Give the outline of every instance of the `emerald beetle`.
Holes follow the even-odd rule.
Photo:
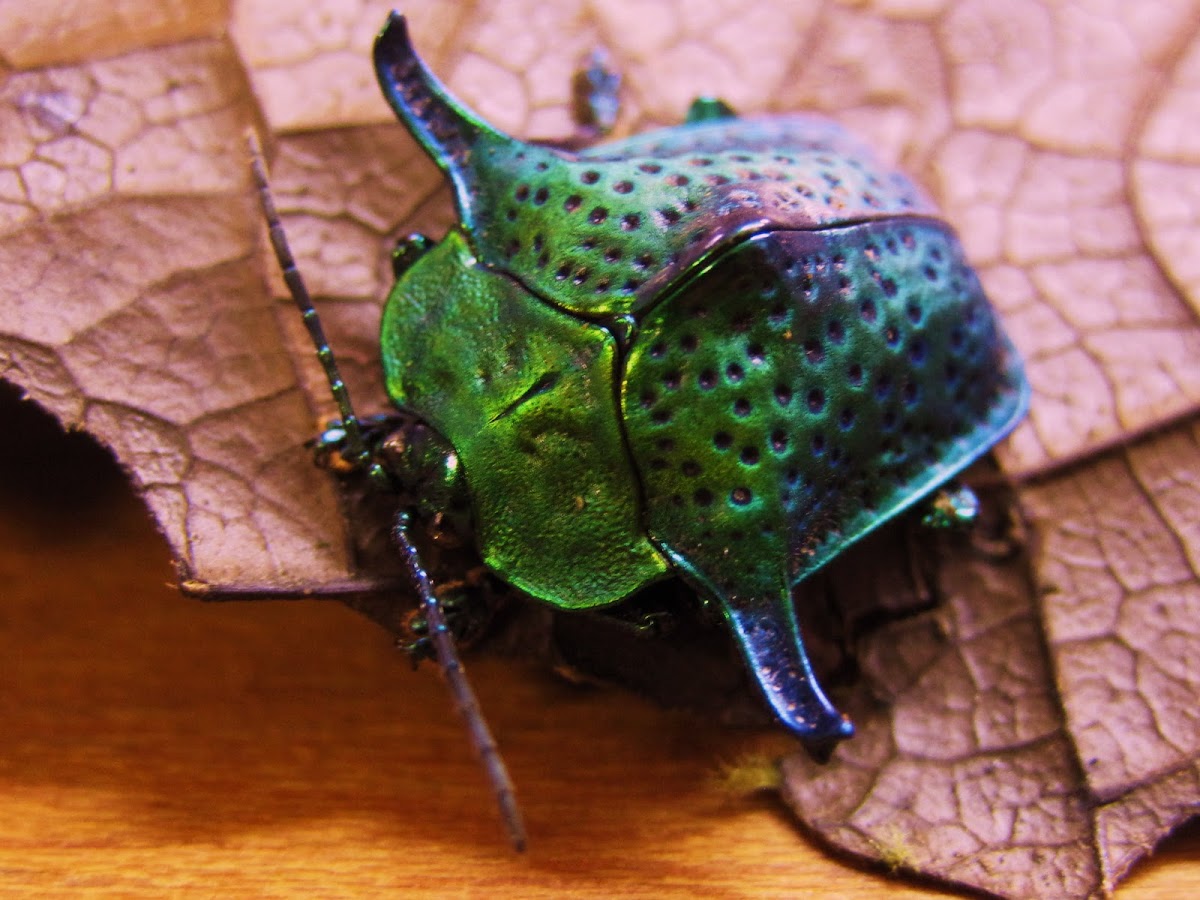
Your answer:
[[[322,442],[404,499],[396,536],[419,586],[444,665],[459,675],[442,612],[408,533],[415,521],[470,533],[486,566],[508,585],[564,611],[617,605],[650,583],[678,576],[723,615],[754,679],[778,721],[805,740],[830,742],[851,735],[853,726],[827,700],[808,662],[793,603],[793,589],[852,543],[947,483],[1016,425],[1029,400],[1021,362],[998,323],[954,233],[908,179],[883,167],[866,148],[829,120],[801,115],[739,119],[718,100],[698,100],[684,124],[572,152],[517,140],[486,124],[453,99],[415,54],[402,17],[393,13],[375,44],[375,69],[389,105],[453,185],[459,223],[438,242],[414,235],[394,252],[395,283],[382,313],[381,344],[387,393],[406,418],[358,426],[314,315],[307,315],[342,409],[342,422]],[[516,811],[495,748],[479,720],[503,805]],[[273,226],[289,282],[303,287]]]

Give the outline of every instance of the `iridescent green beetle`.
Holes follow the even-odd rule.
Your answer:
[[[779,721],[806,740],[832,740],[851,735],[852,725],[827,701],[810,668],[792,602],[793,588],[857,540],[946,483],[1009,431],[1027,408],[1024,373],[953,233],[907,179],[883,169],[867,150],[830,121],[804,116],[737,119],[718,102],[697,102],[686,124],[573,153],[521,142],[488,126],[453,100],[413,52],[402,17],[393,14],[375,45],[376,74],[394,111],[453,183],[460,222],[441,242],[414,238],[396,250],[397,281],[384,310],[381,340],[387,391],[396,405],[429,426],[416,443],[408,432],[355,453],[405,492],[419,491],[424,515],[448,513],[455,497],[468,497],[473,534],[484,562],[507,583],[562,610],[583,610],[614,605],[656,580],[679,575],[722,611],[754,677]]]

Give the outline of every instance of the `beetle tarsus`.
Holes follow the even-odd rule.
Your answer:
[[[460,661],[441,604],[434,591],[431,582],[409,533],[412,516],[403,510],[398,516],[393,534],[420,598],[428,633],[428,638],[459,712],[463,719],[472,743],[486,772],[498,805],[504,825],[514,849],[524,851],[526,844],[526,833],[512,782],[502,757]]]

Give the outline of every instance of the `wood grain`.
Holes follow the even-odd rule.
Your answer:
[[[469,667],[517,782],[531,834],[530,852],[518,857],[507,848],[474,762],[434,671],[411,672],[382,631],[336,604],[319,602],[210,604],[182,599],[174,588],[167,548],[113,466],[81,436],[64,437],[5,395],[0,417],[0,632],[3,732],[0,736],[0,894],[7,896],[287,896],[526,897],[774,897],[913,898],[945,895],[836,861],[799,833],[783,808],[768,798],[729,799],[713,787],[716,765],[764,739],[658,710],[624,692],[574,689],[539,671],[496,660],[474,659]],[[1200,828],[1176,836],[1121,892],[1122,899],[1200,896]]]

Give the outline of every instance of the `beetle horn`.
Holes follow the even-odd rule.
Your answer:
[[[761,598],[723,598],[724,610],[745,660],[767,701],[783,724],[805,741],[832,743],[850,737],[854,730],[850,721],[836,710],[826,697],[812,670],[801,636],[789,591],[780,596]]]
[[[393,11],[375,42],[374,61],[378,80],[389,105],[429,155],[452,179],[461,207],[468,208],[480,173],[476,169],[491,149],[493,153],[498,146],[511,147],[523,143],[493,128],[453,98],[417,55],[411,42],[404,17]]]

